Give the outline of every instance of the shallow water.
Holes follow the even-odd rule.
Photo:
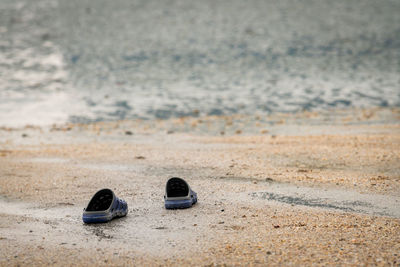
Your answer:
[[[400,106],[400,2],[391,0],[375,1],[293,1],[178,1],[132,1],[54,0],[22,1],[0,0],[0,125],[16,126],[27,124],[44,124],[139,118],[149,119],[182,116],[214,115],[242,113],[247,114],[268,114],[272,112],[290,112],[353,107]]]

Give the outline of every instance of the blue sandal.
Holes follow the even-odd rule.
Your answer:
[[[112,190],[108,189],[102,189],[95,194],[90,201],[87,206],[84,210],[82,218],[84,223],[101,223],[110,221],[116,217],[121,217],[126,216],[128,212],[128,208],[127,204],[124,200],[120,199],[116,196]]]
[[[164,197],[165,201],[165,209],[179,209],[188,208],[197,203],[197,194],[190,187],[187,182],[182,179],[177,177],[173,177],[168,180],[166,186],[166,192]]]

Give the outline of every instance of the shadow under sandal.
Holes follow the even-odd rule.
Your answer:
[[[188,208],[197,203],[197,196],[196,192],[192,191],[190,187],[187,182],[182,179],[177,177],[173,177],[168,180],[166,186],[166,190],[164,198],[165,200],[165,209],[179,209]]]
[[[124,200],[120,199],[116,196],[112,190],[108,189],[102,189],[95,194],[90,201],[87,206],[84,210],[82,218],[84,223],[101,223],[110,221],[116,217],[121,217],[125,216],[128,212],[128,208],[127,204]]]

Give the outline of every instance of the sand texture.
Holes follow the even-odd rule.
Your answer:
[[[28,127],[17,129],[1,128],[0,133],[0,266],[83,265],[194,265],[198,266],[249,265],[363,265],[398,266],[400,261],[400,130],[398,110],[370,110],[337,116],[329,121],[317,114],[275,115],[267,118],[223,117],[186,118],[162,121],[125,121],[104,123],[55,125],[48,128]],[[92,195],[100,188],[112,188],[117,195],[128,202],[129,212],[127,217],[99,225],[84,225],[81,220],[82,210]],[[199,202],[193,208],[184,210],[164,210],[163,203],[165,181],[172,176],[184,177],[198,194]]]

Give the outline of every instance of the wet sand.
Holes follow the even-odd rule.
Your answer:
[[[0,134],[0,265],[24,265],[35,266],[47,264],[64,265],[258,265],[400,265],[400,129],[398,109],[371,109],[321,114],[306,112],[292,115],[280,114],[262,118],[245,116],[186,118],[160,121],[124,121],[84,125],[78,124],[55,125],[48,128],[28,127],[17,129],[1,128]],[[129,213],[127,217],[99,225],[84,225],[81,220],[82,210],[94,192],[108,186],[129,203]],[[164,183],[171,175],[186,178],[199,197],[199,203],[191,209],[170,211],[163,208]]]

